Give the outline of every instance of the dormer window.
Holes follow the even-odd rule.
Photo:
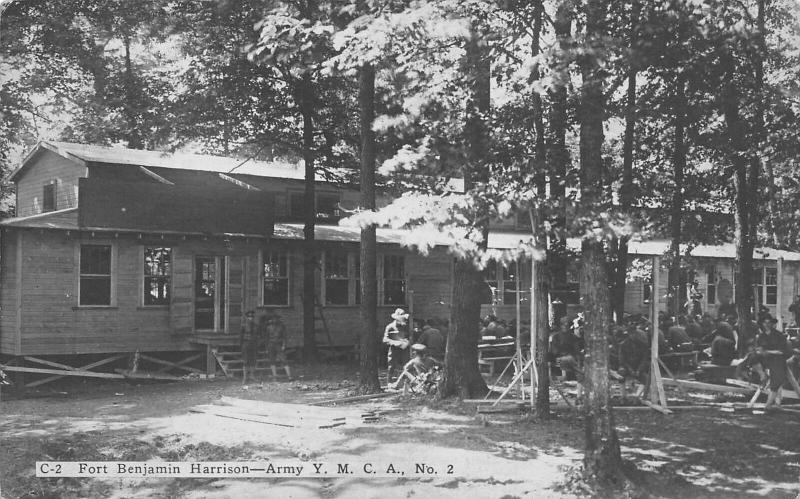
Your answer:
[[[52,182],[43,186],[43,205],[42,211],[47,212],[56,211],[56,183]]]

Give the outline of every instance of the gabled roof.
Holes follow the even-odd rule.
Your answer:
[[[295,163],[284,161],[257,161],[210,155],[173,153],[91,145],[52,141],[42,141],[26,156],[20,167],[9,176],[13,182],[28,166],[39,152],[48,150],[63,157],[81,164],[98,164],[129,165],[209,172],[227,174],[232,171],[237,174],[274,178],[300,180],[304,179],[304,165],[302,161]],[[317,173],[317,181],[326,181],[324,177]]]

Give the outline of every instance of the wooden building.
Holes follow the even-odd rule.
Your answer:
[[[17,217],[0,222],[0,352],[5,359],[26,357],[47,361],[47,356],[206,351],[215,346],[237,344],[242,315],[247,310],[280,312],[288,328],[290,347],[302,345],[302,245],[303,168],[296,165],[240,161],[210,156],[178,155],[43,141],[11,176],[17,187]],[[317,274],[319,306],[317,310],[320,343],[352,348],[357,342],[359,230],[337,226],[340,206],[355,206],[358,192],[320,178],[317,188],[319,267]],[[416,305],[417,312],[427,317],[447,317],[450,288],[450,259],[442,247],[423,257],[400,246],[401,232],[382,229],[378,231],[379,314],[388,317],[395,307]]]
[[[185,359],[207,356],[207,370],[215,369],[210,350],[219,346],[237,344],[243,311],[279,311],[288,327],[290,348],[302,345],[302,257],[303,166],[196,155],[179,155],[55,142],[41,142],[10,177],[16,186],[16,217],[0,222],[0,353],[2,362],[32,360],[38,364],[72,366],[62,356],[90,355],[112,359],[135,351],[149,354],[185,352]],[[341,208],[355,208],[359,195],[355,188],[318,178],[316,199],[319,264],[316,277],[319,342],[349,349],[357,343],[359,286],[359,230],[338,225]],[[405,231],[378,229],[379,316],[387,318],[396,307],[407,307],[419,319],[448,319],[452,277],[452,258],[441,245],[425,255],[404,248]],[[800,282],[800,254],[761,249],[759,298],[780,317],[788,318],[788,308]],[[505,319],[515,319],[518,298],[523,322],[529,315],[530,264],[521,260],[518,266],[491,263],[486,270],[486,282],[494,291],[494,303],[484,304],[482,313],[494,312]],[[728,247],[694,248],[694,276],[710,310],[715,310],[732,279],[733,252]],[[531,236],[525,217],[494,224],[489,243],[493,249],[512,249]],[[629,284],[625,307],[630,313],[644,312],[653,293],[642,280]],[[631,255],[647,259],[664,253],[665,242],[631,244]],[[577,297],[577,271],[569,274]],[[663,300],[666,288],[654,293]]]

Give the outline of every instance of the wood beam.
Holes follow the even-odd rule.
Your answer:
[[[67,376],[90,377],[112,379],[124,379],[123,375],[111,373],[103,373],[79,370],[75,371],[36,368],[17,366],[6,366],[0,366],[4,371],[30,373],[49,374],[56,374],[60,376]]]
[[[84,371],[110,363],[122,359],[128,355],[116,355],[76,368],[72,368],[73,370]],[[24,386],[29,387],[36,387],[56,380],[65,376],[63,375],[56,375],[29,383]]]

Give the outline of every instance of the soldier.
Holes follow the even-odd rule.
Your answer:
[[[273,377],[277,377],[277,364],[280,363],[284,368],[287,377],[291,379],[291,371],[285,355],[286,343],[286,328],[279,314],[273,311],[266,316],[265,336],[267,344],[267,350],[268,360],[272,373]]]
[[[242,385],[246,384],[249,372],[251,381],[255,379],[256,360],[259,347],[259,330],[254,319],[255,313],[251,310],[245,313],[245,320],[241,328],[240,335],[240,345],[243,363],[242,380]]]
[[[409,330],[408,321],[409,315],[401,308],[397,308],[391,317],[394,320],[386,326],[382,342],[388,346],[387,363],[387,383],[392,383],[395,373],[401,370],[405,363],[406,350],[409,344]]]

